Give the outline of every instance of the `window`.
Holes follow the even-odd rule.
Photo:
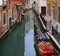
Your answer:
[[[26,0],[26,1],[28,5],[29,0]]]
[[[52,5],[48,4],[48,11],[47,12],[50,17],[51,15],[51,6]]]
[[[0,14],[0,22],[1,20],[1,12]]]
[[[3,11],[2,14],[2,23],[4,28],[6,25],[6,21],[7,23],[6,18],[6,11]]]
[[[52,6],[52,13],[53,19],[55,19],[56,13],[56,7],[54,6]]]
[[[16,13],[17,15],[16,10],[15,8],[13,14],[15,15],[13,15],[15,19],[16,17]]]
[[[7,14],[3,13],[3,25],[7,24],[6,23],[6,15]]]
[[[55,1],[57,0],[53,0],[53,3],[57,2]]]
[[[12,20],[14,20],[17,16],[17,11],[18,10],[14,9],[12,11]]]
[[[12,20],[14,20],[14,10],[12,10]]]

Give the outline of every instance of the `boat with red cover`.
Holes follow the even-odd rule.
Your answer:
[[[58,56],[56,51],[54,47],[48,38],[39,30],[38,29],[35,25],[36,29],[35,27],[34,32],[35,30],[34,35],[34,40],[36,48],[39,54],[39,56]]]

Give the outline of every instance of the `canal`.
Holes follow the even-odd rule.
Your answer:
[[[33,12],[31,11],[27,11],[29,12],[25,12],[27,13],[25,14],[27,18],[28,21],[25,25],[25,33],[26,31],[25,38],[25,49],[24,56],[36,56],[36,55],[34,47],[34,40],[33,42],[34,34],[34,25]]]
[[[23,19],[21,23],[16,25],[16,27],[12,30],[11,30],[4,40],[0,46],[0,56],[38,56],[38,55],[35,49],[34,42],[34,24],[36,24],[38,28],[42,30],[42,33],[44,31],[41,23],[38,22],[40,21],[36,18],[38,18],[36,14],[31,10],[26,12],[25,11],[25,15],[24,18],[21,19]]]
[[[24,43],[25,31],[25,19],[23,19],[21,24],[17,24],[15,28],[13,30],[9,30],[11,31],[6,37],[3,42],[0,46],[0,56],[24,56]],[[4,37],[3,36],[3,38],[4,38]]]
[[[16,25],[16,26],[12,31],[11,29],[9,33],[2,42],[2,44],[0,46],[0,56],[36,56],[35,50],[34,47],[34,43],[33,39],[34,35],[34,22],[33,15],[32,11],[27,11],[25,14],[24,19],[23,17],[22,23]],[[3,36],[3,38],[4,38],[4,37]]]

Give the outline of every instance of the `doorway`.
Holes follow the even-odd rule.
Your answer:
[[[9,19],[9,28],[11,28],[11,16]]]
[[[46,15],[46,7],[41,7],[41,13],[42,15]]]

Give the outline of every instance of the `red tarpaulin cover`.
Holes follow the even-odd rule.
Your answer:
[[[55,53],[54,48],[50,42],[45,42],[47,43],[40,42],[38,45],[38,46],[40,53],[40,54],[49,56],[54,55],[55,56]]]

